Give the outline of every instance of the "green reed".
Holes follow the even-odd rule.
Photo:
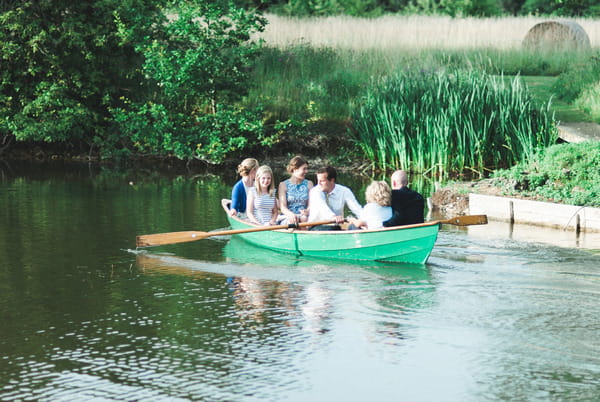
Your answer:
[[[481,173],[485,170],[512,165],[522,160],[529,160],[537,149],[553,144],[557,138],[556,124],[547,104],[540,108],[535,107],[526,88],[518,77],[510,81],[481,72],[454,69],[448,70],[402,72],[375,80],[361,104],[353,114],[353,135],[357,144],[377,169],[402,168],[442,176],[450,172],[461,172],[466,169]]]

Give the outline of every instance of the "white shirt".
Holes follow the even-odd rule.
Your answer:
[[[391,218],[393,214],[393,209],[389,206],[382,206],[376,203],[370,203],[366,204],[363,209],[362,213],[359,218],[361,221],[365,222],[368,229],[375,229],[383,227],[383,222]]]
[[[309,193],[309,215],[308,222],[331,220],[335,219],[335,216],[344,216],[344,208],[346,204],[355,216],[360,216],[362,209],[351,190],[347,187],[339,184],[335,184],[334,189],[327,195],[322,190],[320,185],[314,186]]]

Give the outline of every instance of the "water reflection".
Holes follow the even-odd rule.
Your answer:
[[[288,255],[281,255],[258,248],[241,241],[235,247],[244,248],[246,257],[238,262],[231,260],[232,264],[216,264],[177,257],[172,255],[141,253],[137,255],[137,266],[145,273],[173,273],[190,276],[203,276],[211,272],[222,277],[231,293],[240,322],[246,325],[256,325],[264,323],[275,313],[283,325],[314,333],[322,334],[330,330],[331,317],[334,313],[336,303],[334,299],[340,286],[345,287],[351,281],[350,289],[345,289],[360,306],[358,312],[367,320],[375,320],[382,333],[397,339],[402,338],[397,329],[403,325],[403,320],[398,318],[398,314],[408,314],[431,305],[429,293],[434,290],[427,267],[393,264],[375,263],[354,265],[337,261],[335,265],[326,265],[321,261]],[[226,246],[223,251],[227,254],[232,250]]]
[[[211,230],[227,225],[218,201],[230,192],[228,181],[209,175],[187,176],[89,171],[87,166],[75,171],[45,169],[29,174],[5,171],[0,193],[0,400],[316,400],[549,400],[596,400],[600,390],[599,328],[600,255],[580,249],[558,247],[527,238],[481,228],[483,233],[448,226],[441,231],[428,264],[419,267],[397,264],[326,261],[274,253],[231,239],[207,240],[131,253],[136,234],[188,229]]]
[[[469,227],[469,234],[478,238],[498,238],[514,240],[518,242],[531,243],[543,243],[566,248],[578,248],[596,250],[600,251],[600,233],[596,232],[582,232],[578,233],[573,230],[567,230],[538,226],[522,224],[512,224],[507,222],[491,221],[487,225],[478,227],[474,226]]]

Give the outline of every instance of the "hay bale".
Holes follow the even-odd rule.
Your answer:
[[[559,20],[555,21],[550,21],[542,22],[537,24],[529,30],[523,41],[524,46],[529,47],[534,47],[556,49],[563,49],[575,47],[578,48],[590,48],[590,40],[584,29],[577,23],[573,21]]]

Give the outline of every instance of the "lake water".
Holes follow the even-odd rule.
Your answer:
[[[426,266],[376,263],[354,264],[292,257],[254,248],[235,238],[218,238],[139,251],[134,250],[135,235],[184,230],[210,231],[227,226],[218,200],[229,195],[234,176],[160,174],[147,170],[115,171],[96,167],[0,164],[0,400],[175,400],[360,401],[369,400],[452,401],[511,400],[598,400],[600,396],[600,256],[597,250],[559,247],[505,235],[501,232],[444,227]],[[364,183],[350,182],[352,187],[364,189]]]

